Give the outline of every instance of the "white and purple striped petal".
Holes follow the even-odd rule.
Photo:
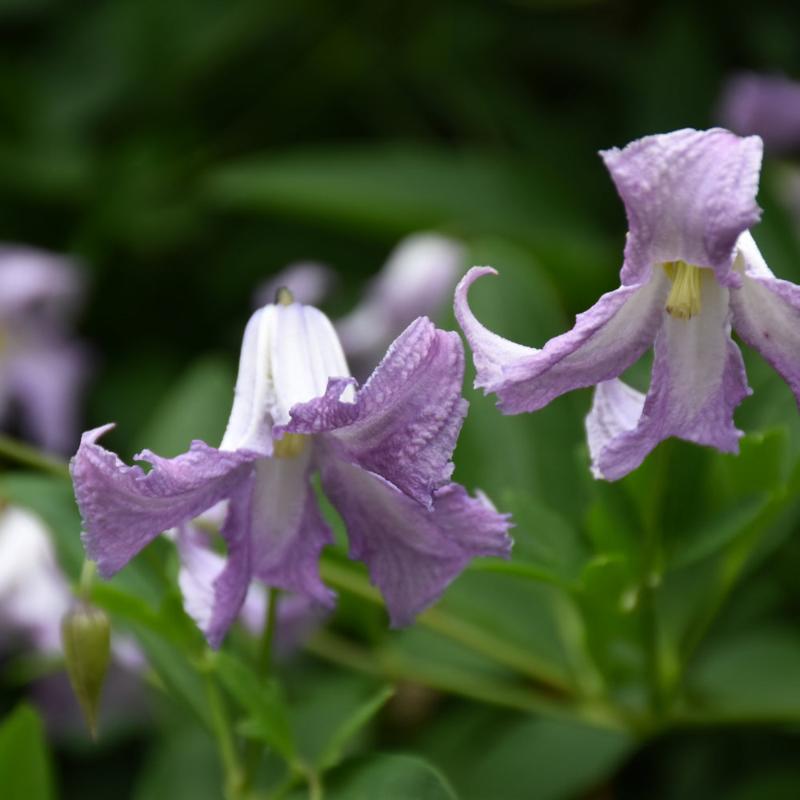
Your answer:
[[[787,281],[776,278],[766,264],[750,234],[743,234],[739,243],[740,264],[744,275],[741,288],[732,290],[730,300],[733,313],[733,325],[736,332],[746,343],[758,351],[788,384],[800,405],[800,287]]]
[[[609,423],[609,410],[601,405],[608,402],[608,386],[599,392],[600,409],[592,412],[597,420],[603,419],[612,434],[599,452],[593,452],[594,471],[609,480],[616,480],[637,468],[652,449],[661,441],[672,436],[699,444],[712,446],[724,452],[738,452],[738,441],[741,435],[733,424],[733,411],[750,392],[740,351],[730,337],[730,312],[727,289],[718,285],[709,271],[704,271],[702,279],[702,313],[688,320],[667,317],[656,339],[651,384],[639,417],[628,431],[621,428],[633,422],[634,399],[628,395],[624,408],[620,407],[620,391],[616,392],[615,414],[617,422]]]
[[[626,208],[629,229],[625,250],[625,262],[621,273],[623,285],[637,284],[647,279],[655,265],[680,260],[693,265],[713,268],[720,285],[737,287],[740,277],[732,270],[736,243],[740,235],[758,221],[761,212],[756,202],[763,143],[758,136],[741,138],[721,128],[704,131],[688,129],[641,138],[621,149],[613,148],[601,154]]]
[[[268,585],[304,595],[327,607],[333,606],[335,595],[321,580],[319,572],[319,558],[324,547],[333,543],[333,534],[321,514],[310,482],[312,448],[308,446],[298,455],[291,458],[264,459],[257,463],[252,518],[253,575]]]
[[[345,522],[349,535],[351,557],[363,561],[367,566],[372,580],[384,597],[393,627],[409,625],[417,614],[436,601],[473,558],[480,556],[508,557],[512,543],[507,533],[510,523],[507,516],[497,513],[485,500],[472,498],[458,484],[450,484],[436,491],[431,511],[426,509],[378,475],[337,459],[326,459],[322,466],[322,479],[325,492]]]

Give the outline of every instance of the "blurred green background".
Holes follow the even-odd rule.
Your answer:
[[[402,235],[421,229],[436,229],[466,241],[472,262],[497,266],[502,278],[476,291],[476,309],[491,328],[538,346],[617,281],[626,226],[623,208],[596,152],[649,133],[713,125],[722,83],[737,69],[800,74],[800,6],[795,3],[606,2],[541,0],[363,2],[162,0],[1,0],[0,8],[0,239],[79,255],[90,273],[90,296],[80,329],[96,354],[96,370],[87,402],[85,428],[114,420],[120,425],[107,442],[126,457],[143,445],[181,450],[193,435],[213,442],[223,429],[241,334],[256,285],[291,261],[314,258],[336,268],[341,283],[325,308],[334,316],[353,307],[363,286]],[[542,720],[451,701],[423,727],[383,732],[388,743],[428,754],[456,784],[472,785],[475,798],[794,798],[800,796],[799,723],[673,732],[640,749]],[[523,553],[526,527],[513,496],[527,492],[566,523],[583,523],[598,493],[587,474],[582,438],[588,391],[561,399],[534,418],[503,418],[471,390],[472,413],[457,455],[457,478],[517,512]],[[137,799],[185,796],[170,788],[167,760],[191,773],[198,762],[190,737],[160,747],[157,764],[146,727],[100,747],[63,751],[57,766],[66,797],[121,797],[134,784]],[[783,535],[780,551],[766,551],[717,632],[796,623],[800,549]],[[767,162],[759,200],[766,212],[755,236],[777,275],[800,281],[800,230],[773,190],[786,164]],[[747,432],[785,426],[785,461],[797,456],[800,438],[791,394],[763,363],[747,357],[754,397],[744,403],[736,419]],[[669,500],[676,531],[691,530],[694,480],[710,463],[707,453],[679,444],[677,473],[685,482]],[[747,651],[737,694],[770,680],[769,645]],[[800,644],[778,637],[778,660],[797,696]],[[546,651],[549,634],[533,603],[527,620]],[[343,679],[325,685],[330,698],[356,691]],[[476,760],[486,768],[467,780],[467,765]],[[547,524],[538,505],[531,527]]]

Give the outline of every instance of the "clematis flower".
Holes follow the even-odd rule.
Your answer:
[[[67,259],[27,247],[0,246],[0,417],[7,417],[12,409],[18,411],[22,432],[34,442],[51,451],[68,452],[74,448],[78,433],[77,419],[79,397],[87,372],[87,352],[68,333],[72,318],[82,298],[83,286],[77,267]]]
[[[498,395],[500,409],[507,414],[536,411],[567,391],[597,384],[594,404],[586,425],[595,476],[615,480],[635,469],[659,441],[671,436],[737,453],[740,433],[733,424],[733,410],[750,393],[740,351],[731,338],[731,323],[743,341],[758,350],[786,381],[800,402],[800,287],[773,277],[748,230],[761,216],[755,200],[763,145],[758,137],[741,138],[719,128],[706,131],[685,130],[642,138],[623,148],[601,153],[626,207],[629,225],[620,288],[603,295],[593,307],[578,316],[574,328],[537,349],[512,343],[485,329],[468,309],[467,291],[478,277],[495,272],[487,267],[471,269],[456,289],[456,315],[472,347],[477,371],[476,385]],[[653,345],[654,353],[651,382],[647,397],[615,380]]]
[[[136,458],[150,462],[150,472],[127,466],[96,442],[110,425],[86,433],[71,466],[76,496],[85,524],[84,544],[102,576],[109,578],[161,532],[185,524],[224,500],[228,508],[221,533],[227,545],[227,562],[214,578],[203,609],[193,609],[211,645],[217,647],[245,601],[252,580],[307,596],[322,605],[332,606],[334,595],[321,581],[318,566],[321,549],[332,542],[332,533],[320,512],[311,483],[312,474],[318,471],[324,491],[347,525],[351,557],[364,561],[386,601],[393,626],[403,625],[436,599],[475,555],[507,555],[509,519],[450,481],[453,466],[450,459],[467,407],[460,394],[463,373],[463,350],[458,335],[437,330],[429,320],[420,317],[398,338],[366,384],[359,389],[349,374],[339,341],[329,320],[315,308],[296,303],[284,292],[279,302],[256,311],[245,330],[235,396],[228,426],[219,449],[195,440],[188,452],[169,460],[146,451]]]
[[[719,115],[724,125],[739,135],[760,135],[768,152],[772,154],[800,151],[800,83],[781,75],[744,72],[732,76],[725,85],[720,102]]]

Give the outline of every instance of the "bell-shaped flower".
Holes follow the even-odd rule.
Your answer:
[[[385,599],[393,625],[404,625],[440,595],[474,555],[507,555],[509,520],[450,480],[453,467],[450,459],[467,407],[461,396],[463,350],[458,335],[437,330],[429,320],[420,317],[398,338],[366,384],[359,389],[349,374],[339,341],[329,320],[315,308],[295,303],[284,293],[277,303],[257,310],[246,327],[231,417],[219,450],[196,440],[187,453],[168,460],[146,451],[136,458],[150,462],[150,472],[127,466],[96,442],[109,426],[88,432],[71,464],[75,490],[84,521],[86,550],[104,577],[112,575],[161,532],[184,524],[225,500],[228,508],[221,532],[227,546],[226,564],[214,577],[206,609],[193,608],[211,644],[217,646],[243,605],[253,578],[270,586],[308,596],[323,605],[331,605],[335,596],[320,580],[318,563],[321,550],[332,541],[332,534],[319,509],[310,478],[318,471],[324,492],[346,523],[352,557],[363,560]]]
[[[77,267],[67,259],[27,247],[0,246],[0,417],[8,417],[12,411],[18,413],[21,430],[25,436],[50,451],[70,452],[77,443],[79,398],[87,372],[87,352],[68,335],[72,318],[82,298],[83,286]]]
[[[455,303],[457,317],[472,347],[477,371],[476,385],[498,395],[501,411],[510,414],[536,411],[561,394],[576,388],[599,385],[587,425],[595,475],[612,481],[634,470],[659,441],[671,436],[737,453],[740,433],[733,424],[733,410],[750,393],[739,348],[731,339],[731,322],[742,340],[759,351],[787,382],[800,401],[800,287],[773,277],[748,230],[761,216],[756,201],[762,146],[759,137],[741,138],[719,128],[707,131],[684,130],[645,138],[602,154],[624,203],[629,223],[620,288],[603,295],[593,307],[578,316],[574,328],[537,349],[512,343],[485,329],[469,310],[466,296],[471,283],[494,269],[473,267],[458,286]],[[613,381],[653,346],[654,354],[651,382],[646,396]]]

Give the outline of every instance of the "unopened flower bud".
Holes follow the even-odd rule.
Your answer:
[[[62,619],[62,640],[66,665],[71,685],[76,696],[92,736],[96,739],[97,729],[97,718],[101,693],[110,658],[110,622],[105,612],[80,600]]]

